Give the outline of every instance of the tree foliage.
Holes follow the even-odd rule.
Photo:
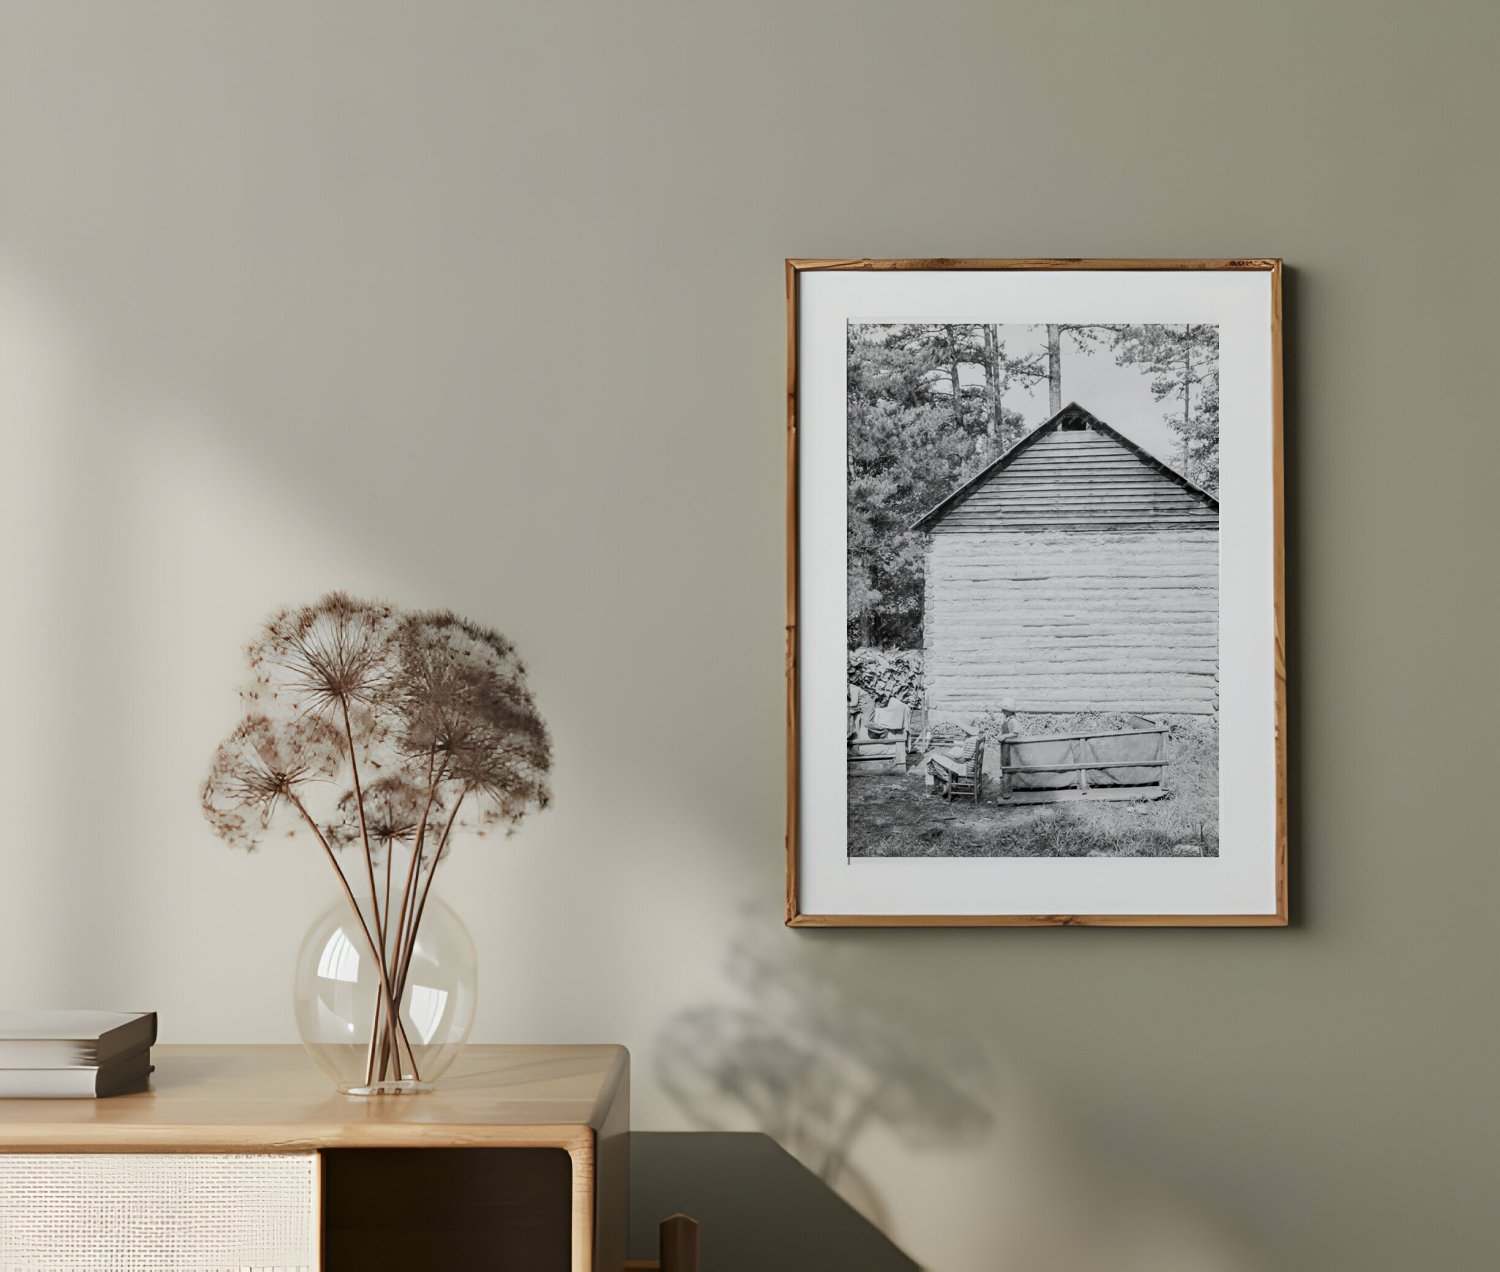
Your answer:
[[[911,523],[993,459],[1022,434],[1022,416],[999,405],[994,361],[986,362],[986,330],[979,324],[909,324],[889,326],[850,326],[848,334],[847,467],[848,624],[851,647],[866,645],[909,648],[920,645],[923,574],[922,537],[910,530]],[[978,367],[982,374],[969,383],[965,374]]]
[[[1150,388],[1156,402],[1167,404],[1162,419],[1176,433],[1180,448],[1176,461],[1182,474],[1209,492],[1218,494],[1218,460],[1219,342],[1217,326],[1211,324],[1137,325],[1124,328],[1115,340],[1116,360],[1122,365],[1136,365],[1152,376]]]

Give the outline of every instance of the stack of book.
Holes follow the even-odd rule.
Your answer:
[[[155,1013],[70,1010],[0,1011],[0,1098],[88,1098],[125,1094],[146,1089],[151,1070],[150,1049],[156,1038],[157,1020]]]

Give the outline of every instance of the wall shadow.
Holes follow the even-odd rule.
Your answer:
[[[1120,1272],[1265,1272],[1261,1255],[1182,1190],[1144,1166],[1136,1144],[1100,1131],[1086,1107],[1059,1107],[1056,1076],[1021,1068],[990,1013],[954,1010],[953,993],[975,991],[963,977],[932,982],[908,975],[887,956],[893,933],[825,933],[787,930],[765,906],[745,906],[722,954],[723,989],[668,1018],[652,1042],[651,1075],[696,1132],[757,1131],[781,1147],[880,1232],[918,1257],[946,1250],[944,1267],[971,1272],[999,1266],[1074,1272],[1097,1268]],[[726,1230],[760,1212],[763,1197],[749,1176],[730,1185],[697,1188]],[[708,1154],[713,1135],[676,1136],[673,1154]],[[950,933],[900,934],[908,948],[955,943]],[[1107,1049],[1111,1023],[1107,1015],[1087,1045]],[[968,1234],[962,1256],[946,1245],[956,1225]],[[1036,1029],[1044,1020],[1015,1017],[1011,1027]]]
[[[878,1005],[845,981],[843,951],[796,940],[758,911],[748,916],[729,946],[722,966],[734,1000],[690,1007],[668,1020],[655,1039],[655,1075],[662,1089],[698,1130],[753,1130],[764,1132],[875,1223],[882,1226],[889,1218],[881,1195],[852,1159],[862,1138],[879,1127],[913,1150],[969,1146],[990,1135],[996,1119],[996,1071],[977,1039],[926,1020],[919,1025],[899,1017],[889,1003]]]

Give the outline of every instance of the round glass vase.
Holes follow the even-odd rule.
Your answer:
[[[374,910],[367,897],[359,900],[362,925],[345,900],[332,905],[315,920],[301,944],[296,966],[295,1003],[297,1027],[304,1046],[342,1093],[359,1096],[427,1092],[451,1065],[469,1035],[477,1004],[477,962],[472,940],[456,913],[435,896],[428,896],[404,975],[399,977],[396,957],[387,957],[390,973],[383,978],[365,927],[375,933]],[[388,1028],[385,984],[401,995],[396,1028]]]

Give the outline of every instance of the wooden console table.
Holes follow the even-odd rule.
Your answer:
[[[11,1181],[0,1186],[0,1267],[27,1258],[26,1268],[50,1269],[31,1248],[20,1254],[28,1195],[37,1207],[59,1205],[58,1243],[109,1201],[92,1166],[108,1165],[123,1188],[132,1186],[131,1164],[173,1167],[153,1234],[123,1224],[119,1241],[176,1241],[171,1250],[188,1249],[196,1238],[188,1229],[217,1205],[255,1207],[254,1185],[272,1163],[287,1163],[291,1184],[275,1194],[295,1211],[304,1179],[311,1252],[305,1262],[269,1264],[251,1250],[184,1256],[180,1267],[209,1270],[295,1266],[330,1272],[430,1269],[524,1269],[528,1272],[616,1272],[624,1266],[629,1222],[628,1054],[619,1046],[469,1046],[432,1094],[359,1098],[340,1096],[299,1046],[159,1046],[149,1092],[96,1100],[0,1100],[0,1173],[9,1168]],[[203,1162],[201,1190],[193,1163],[182,1154]],[[236,1170],[243,1169],[246,1187],[236,1187]]]

